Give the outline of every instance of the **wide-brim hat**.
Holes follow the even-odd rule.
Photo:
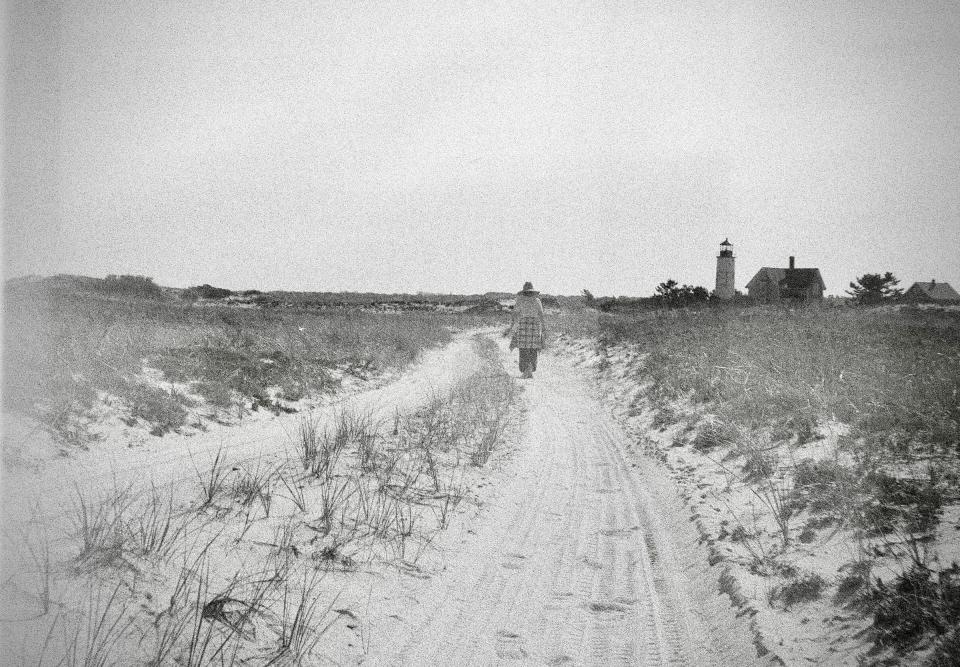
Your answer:
[[[536,295],[540,293],[533,288],[532,282],[528,281],[524,283],[522,290],[517,294],[532,295]]]

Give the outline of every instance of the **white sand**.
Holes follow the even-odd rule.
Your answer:
[[[665,472],[630,447],[630,440],[611,418],[586,375],[563,358],[546,353],[534,380],[523,382],[525,421],[511,443],[497,451],[486,467],[466,474],[468,502],[462,503],[448,529],[410,555],[325,574],[321,592],[336,618],[316,650],[326,664],[625,664],[760,665],[747,624],[717,591],[718,571],[706,565],[707,556]],[[130,485],[135,492],[156,485],[196,496],[197,470],[205,470],[221,448],[234,466],[267,465],[284,457],[301,415],[261,415],[231,427],[214,427],[207,433],[149,438],[135,448],[126,447],[119,436],[61,458],[26,461],[13,456],[3,473],[4,527],[14,534],[41,531],[52,543],[54,607],[80,607],[80,599],[65,599],[71,579],[68,511],[77,487],[89,493]],[[460,336],[446,349],[428,353],[422,363],[391,384],[352,396],[343,403],[387,419],[397,410],[410,410],[479,366],[468,337]],[[279,500],[269,517],[254,522],[244,534],[235,526],[219,542],[210,564],[213,578],[226,579],[239,568],[256,567],[292,507]],[[4,610],[8,617],[26,618],[39,610],[37,571],[22,540],[18,552],[5,554]],[[158,575],[127,577],[130,599],[152,614],[162,609],[177,566],[166,579]],[[37,619],[5,624],[4,655],[36,654],[43,628]],[[317,407],[317,417],[328,420],[343,404]],[[515,362],[504,347],[504,362],[516,378]],[[293,543],[307,549],[307,536],[298,532]],[[102,585],[109,590],[112,575],[106,571]]]

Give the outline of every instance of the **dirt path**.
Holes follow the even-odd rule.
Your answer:
[[[450,529],[441,533],[423,569],[381,568],[331,575],[329,585],[341,591],[338,605],[355,610],[357,623],[338,623],[325,638],[323,651],[333,664],[484,665],[516,662],[521,664],[758,665],[748,632],[716,591],[716,574],[707,569],[688,520],[659,469],[630,453],[626,437],[600,404],[584,372],[547,353],[534,381],[523,381],[526,416],[519,443],[497,455],[480,474],[486,485],[475,494],[482,504],[474,516],[464,512]],[[113,484],[196,486],[195,466],[202,468],[222,446],[233,463],[280,456],[299,415],[256,420],[189,438],[165,438],[146,447],[102,449],[48,462],[38,469],[8,470],[3,485],[5,525],[11,516],[52,527],[67,521],[62,508],[72,501],[74,484],[89,491]],[[321,420],[340,407],[375,410],[383,417],[414,407],[479,366],[470,337],[464,334],[443,350],[434,351],[397,381],[317,411]],[[516,378],[514,355],[502,348],[503,362]]]
[[[308,413],[322,426],[331,423],[335,412],[343,410],[370,414],[376,420],[389,420],[397,409],[402,412],[420,405],[433,393],[445,391],[458,379],[475,371],[479,364],[469,332],[457,336],[448,347],[427,351],[422,359],[398,379],[379,388],[365,391],[317,407],[306,413],[275,416],[261,411],[237,425],[211,425],[208,432],[190,436],[174,433],[131,449],[118,437],[109,442],[94,443],[88,451],[76,451],[65,457],[50,458],[29,466],[4,466],[2,481],[2,503],[3,525],[12,528],[25,522],[44,527],[55,543],[63,543],[57,536],[72,528],[70,509],[76,504],[78,491],[91,498],[129,487],[133,496],[155,484],[159,488],[172,487],[186,499],[198,492],[198,471],[206,472],[220,451],[230,466],[260,463],[265,466],[277,463],[293,445],[299,422]]]
[[[387,604],[370,620],[375,640],[367,659],[371,664],[456,665],[520,662],[533,664],[746,665],[759,663],[745,627],[731,619],[733,611],[715,592],[716,578],[690,586],[697,575],[697,555],[688,551],[688,541],[670,533],[688,529],[670,522],[682,521],[676,507],[658,507],[654,490],[641,484],[642,473],[627,460],[625,435],[609,420],[580,371],[547,354],[534,380],[524,382],[527,416],[523,439],[508,466],[507,480],[457,545],[449,546],[447,569],[428,583],[414,583],[400,604]],[[514,365],[506,350],[503,362]]]

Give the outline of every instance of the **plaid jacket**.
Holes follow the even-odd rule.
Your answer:
[[[522,349],[541,349],[543,345],[542,336],[542,332],[539,319],[535,317],[521,317],[514,329],[510,346]]]

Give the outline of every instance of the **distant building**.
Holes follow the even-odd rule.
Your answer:
[[[725,300],[729,300],[733,298],[735,294],[735,268],[734,264],[735,260],[731,243],[726,239],[720,245],[720,251],[717,258],[716,283],[714,294],[718,299]]]
[[[762,267],[746,286],[749,296],[759,303],[775,303],[786,300],[803,302],[818,301],[822,299],[825,285],[818,268],[795,268],[794,256],[790,256],[788,268],[782,268]]]
[[[949,283],[943,282],[938,283],[934,278],[929,282],[916,282],[904,293],[903,298],[906,300],[918,302],[943,302],[960,301],[960,294],[951,287]]]

